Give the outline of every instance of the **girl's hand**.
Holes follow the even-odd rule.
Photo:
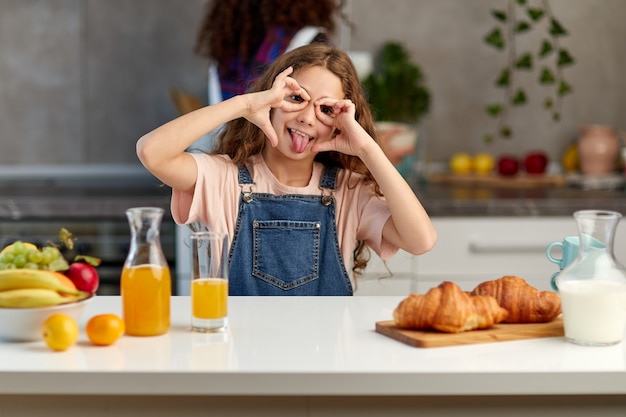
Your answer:
[[[360,157],[368,145],[376,142],[373,139],[362,127],[355,119],[355,104],[349,99],[338,100],[330,98],[324,98],[316,101],[315,105],[316,115],[319,120],[328,126],[335,128],[335,136],[328,141],[315,144],[312,149],[313,152],[320,152],[333,150],[346,154]]]
[[[301,110],[306,107],[310,98],[307,92],[301,88],[295,79],[288,76],[293,72],[293,68],[289,67],[276,76],[271,89],[245,95],[247,102],[247,110],[244,117],[249,121],[259,127],[265,134],[274,148],[278,143],[277,135],[271,123],[270,116],[271,109],[278,108],[288,112]],[[302,100],[285,100],[286,97],[297,96],[302,97]]]

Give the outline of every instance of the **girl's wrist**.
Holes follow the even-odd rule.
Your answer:
[[[235,118],[248,116],[251,112],[251,104],[249,98],[249,93],[244,94],[235,96],[230,99],[234,101],[234,106],[237,110],[238,113]]]
[[[372,141],[363,147],[359,152],[358,157],[367,165],[369,165],[369,161],[372,161],[378,158],[386,158],[385,154],[379,144],[372,140]]]

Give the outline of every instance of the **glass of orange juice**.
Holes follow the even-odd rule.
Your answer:
[[[193,331],[202,332],[215,332],[224,331],[228,325],[228,238],[226,234],[208,231],[191,233],[192,256],[191,299],[192,317],[191,322]]]

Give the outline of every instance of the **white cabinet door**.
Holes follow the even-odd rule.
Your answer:
[[[418,257],[417,280],[436,283],[446,280],[455,281],[469,290],[479,282],[495,279],[505,275],[516,275],[522,277],[537,288],[550,289],[550,276],[558,270],[558,266],[548,260],[545,253],[547,245],[554,241],[560,241],[565,236],[578,234],[574,218],[507,218],[444,218],[435,220],[439,238],[435,249]]]
[[[438,242],[431,252],[418,256],[413,256],[401,251],[387,263],[394,276],[390,278],[378,279],[386,274],[383,262],[373,254],[365,275],[359,282],[358,295],[389,294],[400,295],[412,292],[423,292],[445,280],[457,282],[464,290],[470,290],[480,282],[499,278],[504,275],[516,275],[525,279],[532,285],[543,290],[550,290],[550,277],[558,270],[558,266],[547,259],[545,252],[549,243],[562,240],[566,235],[579,235],[574,217],[476,217],[432,218],[438,233]],[[615,255],[621,263],[626,257],[626,223],[622,221],[617,230],[614,248]],[[559,252],[553,252],[554,257],[560,257]]]

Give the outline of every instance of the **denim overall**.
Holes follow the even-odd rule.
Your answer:
[[[245,166],[239,166],[239,184],[242,189],[235,232],[229,255],[230,274],[229,279],[229,295],[296,296],[351,296],[353,291],[341,254],[336,233],[335,206],[332,192],[335,188],[338,169],[326,167],[320,181],[321,195],[276,195],[253,192],[252,177]]]

